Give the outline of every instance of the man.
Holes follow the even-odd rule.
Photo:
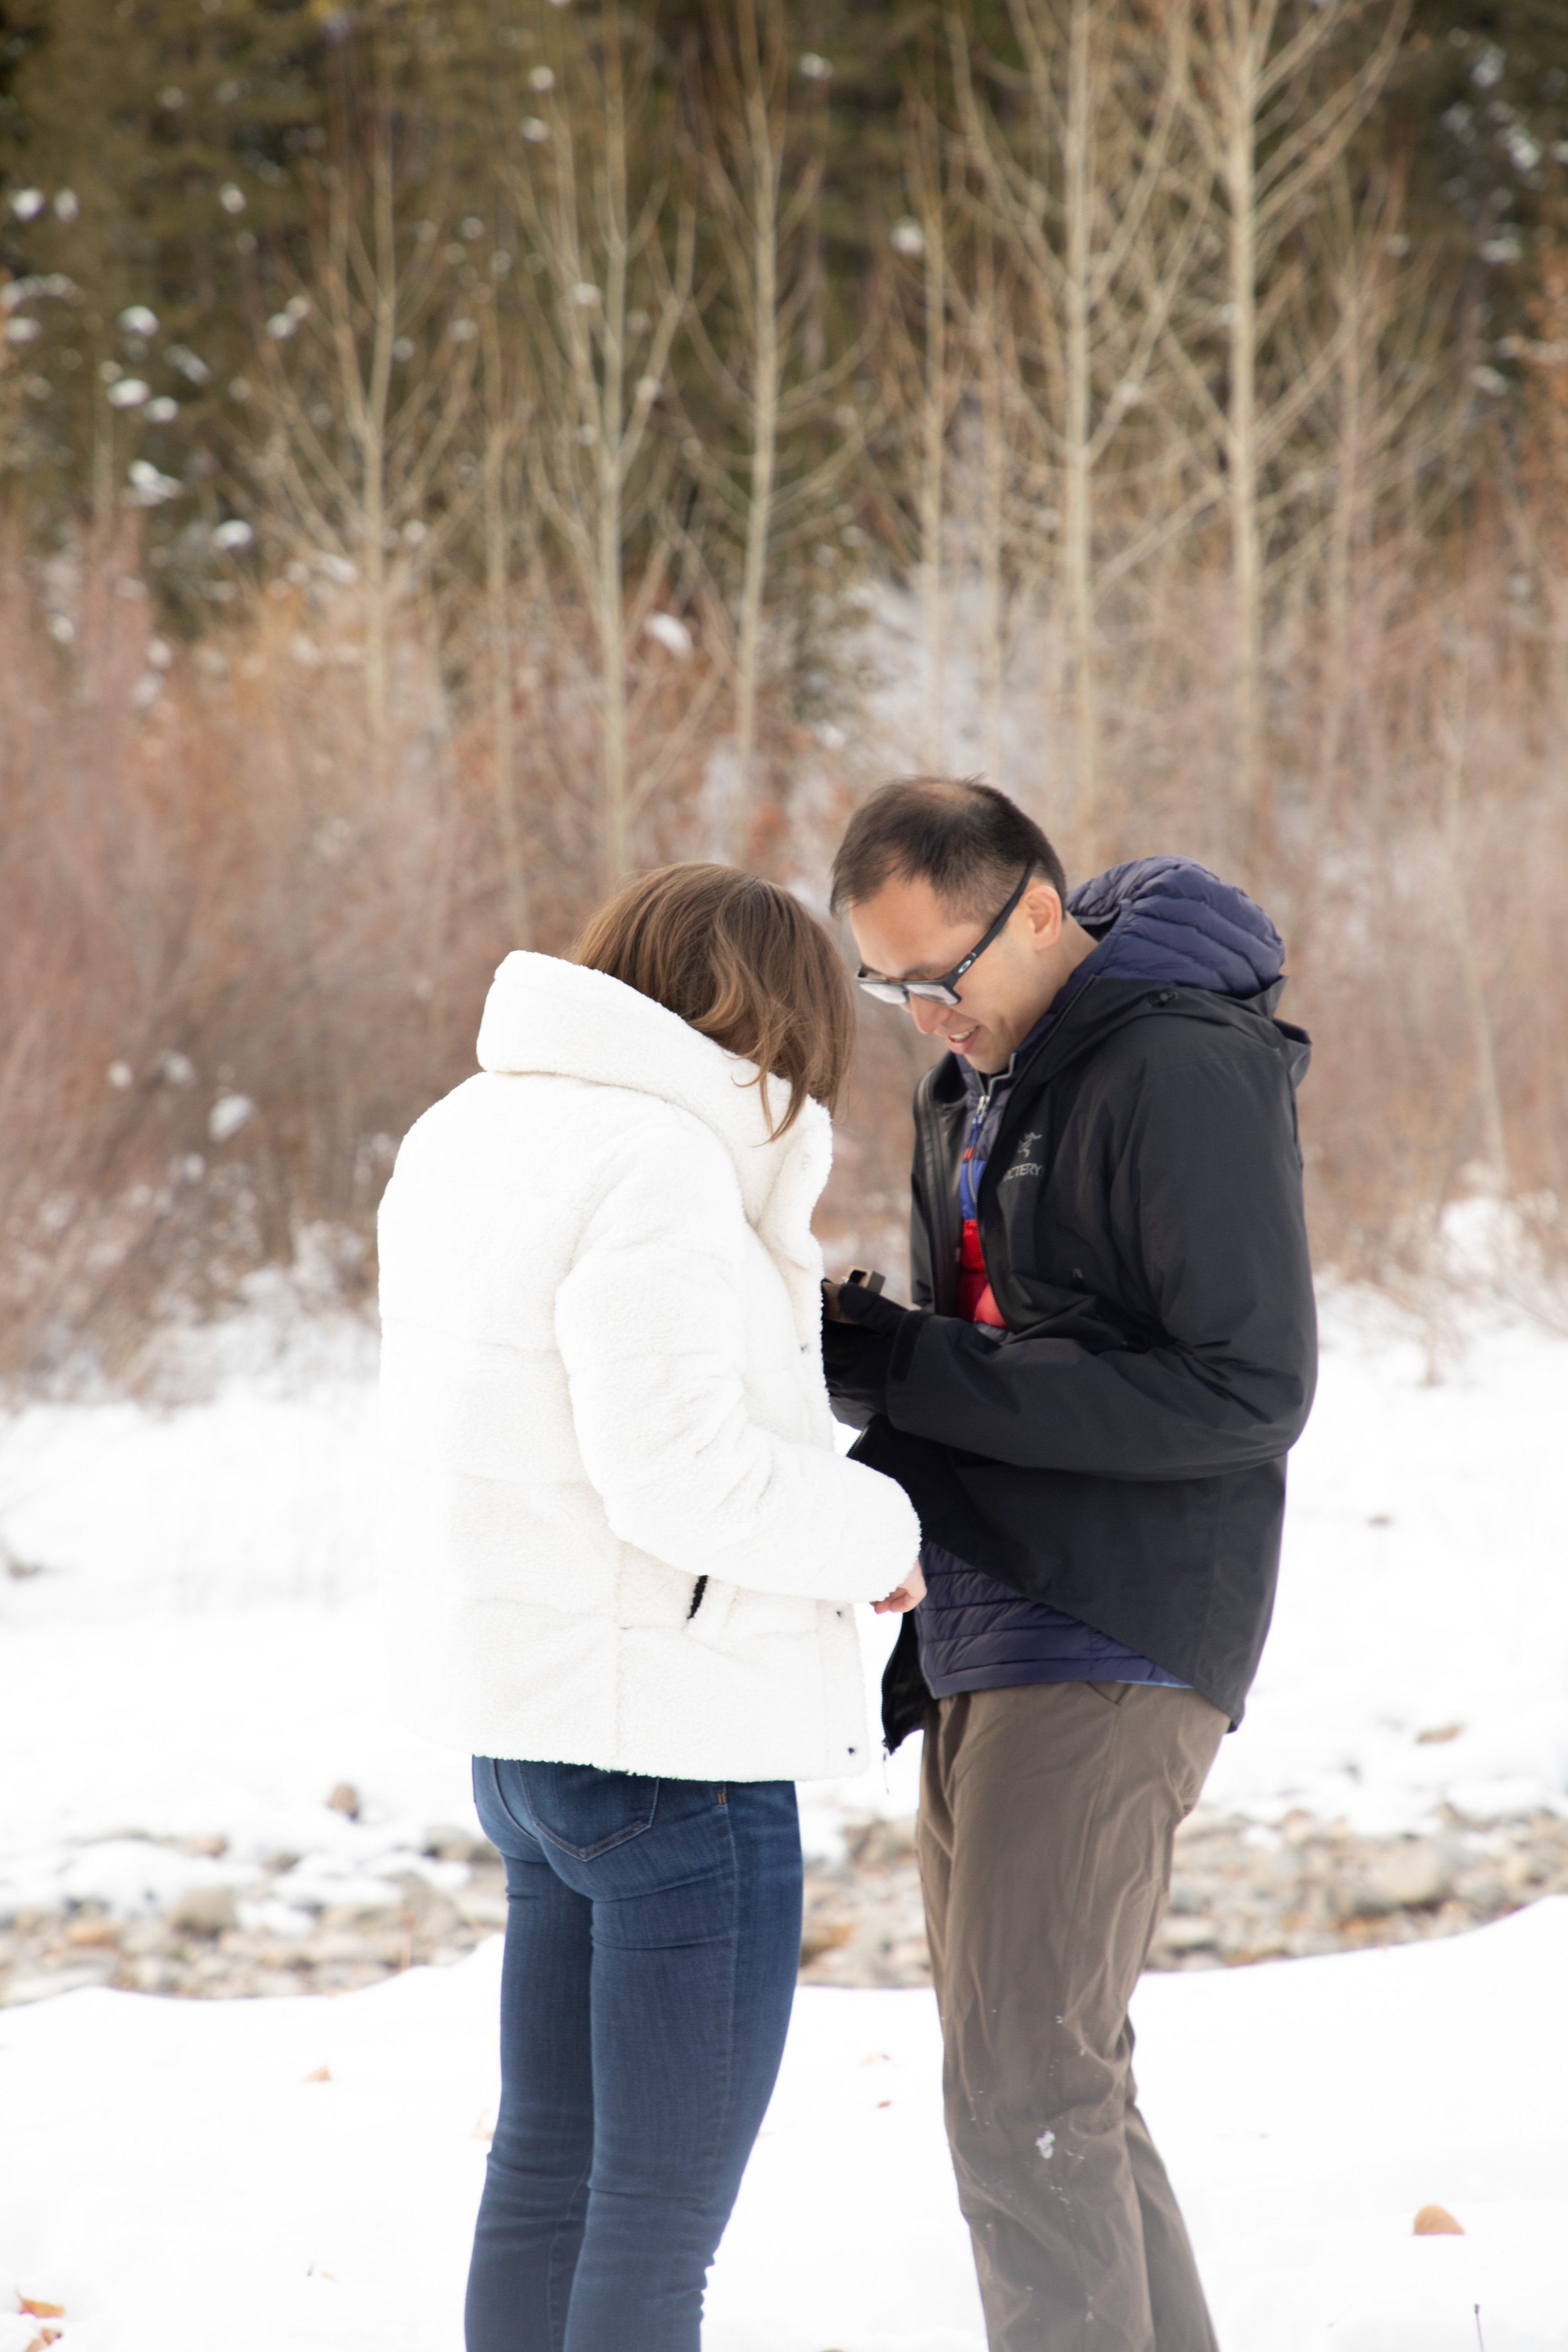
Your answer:
[[[1047,836],[1000,793],[975,783],[921,779],[885,785],[856,813],[835,863],[834,908],[848,912],[866,987],[950,1048],[916,1093],[910,1309],[857,1286],[825,1285],[825,1354],[839,1411],[863,1426],[856,1455],[900,1479],[921,1512],[928,1598],[899,1640],[883,1687],[889,1747],[925,1726],[918,1846],[945,2051],[946,2124],[994,2352],[1212,2352],[1215,2340],[1179,2209],[1135,2102],[1128,2006],[1167,1898],[1174,1829],[1195,1802],[1225,1729],[1239,1719],[1272,1610],[1289,1449],[1305,1423],[1314,1385],[1316,1337],[1293,1102],[1308,1041],[1271,1016],[1280,990],[1280,940],[1253,902],[1192,863],[1162,857],[1116,868],[1071,894]]]

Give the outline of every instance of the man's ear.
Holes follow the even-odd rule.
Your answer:
[[[1032,946],[1036,950],[1044,950],[1055,946],[1061,936],[1065,916],[1061,898],[1052,884],[1042,877],[1031,883],[1021,902],[1028,916],[1033,934]]]

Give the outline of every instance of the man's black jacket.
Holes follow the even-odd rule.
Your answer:
[[[959,1229],[956,1174],[970,1110],[961,1066],[949,1055],[916,1093],[911,1233],[912,1311],[851,1291],[843,1297],[854,1330],[828,1325],[828,1380],[843,1417],[867,1421],[854,1456],[898,1479],[916,1504],[925,1535],[1015,1590],[1068,1612],[1179,1675],[1238,1721],[1271,1616],[1284,1506],[1286,1454],[1304,1425],[1314,1390],[1317,1343],[1293,1095],[1310,1055],[1304,1034],[1272,1017],[1280,982],[1243,998],[1136,977],[1138,956],[1110,953],[1016,1076],[979,1190],[978,1214],[985,1265],[1006,1332],[960,1320],[956,1309]],[[884,1727],[895,1747],[929,1705],[909,1618],[884,1684]],[[1107,884],[1128,912],[1129,877],[1159,876],[1166,898],[1185,875],[1219,892],[1202,869],[1159,859],[1075,893],[1074,908],[1091,925]]]

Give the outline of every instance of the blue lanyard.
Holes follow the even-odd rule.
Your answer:
[[[984,1175],[986,1160],[975,1157],[982,1130],[990,1108],[992,1086],[982,1087],[972,1118],[965,1148],[959,1165],[959,1194],[962,1217],[966,1221],[978,1221],[977,1197],[978,1185]]]

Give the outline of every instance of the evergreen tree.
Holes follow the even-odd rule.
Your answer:
[[[13,455],[25,464],[26,501],[36,517],[110,506],[125,494],[129,464],[138,463],[142,497],[189,518],[190,504],[225,467],[247,342],[246,285],[259,245],[300,216],[299,159],[324,143],[330,42],[309,0],[192,7],[186,0],[9,0],[6,84],[0,118],[0,183],[6,194],[3,257],[12,278],[68,279],[75,291],[15,306],[38,331],[26,346],[35,384],[29,430]]]

